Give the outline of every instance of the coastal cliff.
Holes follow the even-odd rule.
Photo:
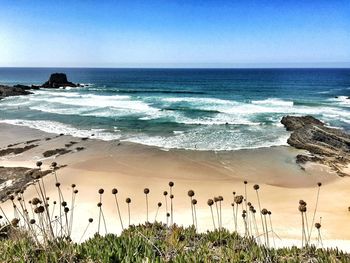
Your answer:
[[[288,140],[288,144],[298,149],[308,150],[309,154],[303,154],[297,155],[296,160],[298,164],[304,164],[307,162],[314,162],[324,164],[330,167],[337,172],[338,175],[342,176],[349,175],[344,172],[344,168],[350,163],[350,134],[339,129],[327,127],[323,122],[311,116],[304,116],[300,117],[294,116],[286,116],[282,118],[281,123],[285,126],[287,130],[292,132]]]

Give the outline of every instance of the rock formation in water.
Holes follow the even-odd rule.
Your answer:
[[[54,73],[50,76],[49,80],[42,85],[43,88],[51,88],[70,87],[77,87],[77,85],[73,83],[68,81],[67,78],[66,74],[62,73]]]
[[[11,96],[26,95],[33,94],[27,90],[27,87],[30,88],[31,87],[26,86],[21,87],[15,86],[11,87],[11,86],[0,85],[0,99]]]
[[[343,176],[348,175],[343,170],[350,162],[350,134],[339,129],[327,127],[323,122],[311,116],[304,116],[300,117],[292,116],[286,116],[282,118],[281,123],[285,126],[287,130],[292,132],[288,140],[288,144],[296,148],[307,150],[309,154],[302,154],[298,155],[296,161],[301,164],[308,162],[315,162],[327,165],[337,172],[339,175]]]

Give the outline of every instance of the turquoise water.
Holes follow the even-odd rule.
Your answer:
[[[51,72],[66,72],[70,81],[84,83],[85,87],[53,90],[45,89],[34,91],[33,95],[6,98],[0,101],[0,121],[36,128],[49,132],[70,134],[76,136],[90,136],[105,140],[117,139],[157,146],[167,149],[172,148],[206,150],[231,150],[285,145],[289,135],[280,123],[281,117],[288,114],[299,115],[313,115],[331,125],[350,130],[350,89],[350,69],[100,69],[0,68],[0,83],[11,84],[41,84],[47,80]]]

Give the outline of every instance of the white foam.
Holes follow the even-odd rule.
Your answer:
[[[275,98],[267,98],[269,99],[261,100],[254,100],[250,103],[260,105],[265,105],[270,106],[268,105],[275,106],[283,106],[292,107],[294,103],[292,102],[294,101],[287,101]]]

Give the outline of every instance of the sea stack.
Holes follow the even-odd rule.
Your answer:
[[[73,83],[68,81],[65,73],[53,73],[52,75],[51,73],[49,80],[42,85],[43,88],[52,88],[69,87],[77,87],[77,85]]]

